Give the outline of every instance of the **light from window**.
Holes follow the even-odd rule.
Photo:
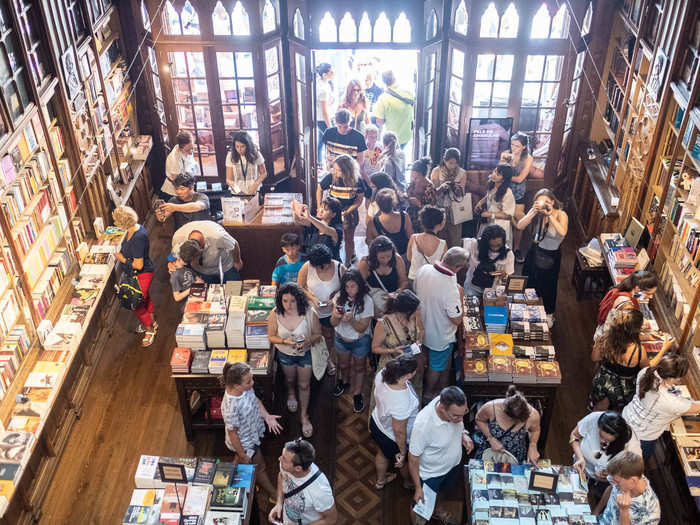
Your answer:
[[[548,38],[550,26],[550,18],[549,11],[545,3],[543,3],[536,13],[533,19],[530,38],[535,39]]]
[[[491,54],[480,54],[477,59],[477,63],[475,79],[478,80],[491,80],[493,76],[493,71],[495,59],[495,55]]]
[[[485,38],[498,38],[499,16],[494,3],[490,2],[481,19],[480,37]]]
[[[385,13],[381,12],[374,24],[373,41],[376,42],[391,42],[391,24]]]
[[[463,79],[465,53],[460,50],[455,48],[452,52],[452,74],[457,76]]]
[[[467,35],[468,27],[468,15],[466,7],[464,0],[461,1],[455,13],[455,19],[454,28],[456,32],[465,36]]]
[[[406,16],[404,12],[401,12],[396,20],[394,24],[393,31],[393,41],[399,43],[410,43],[411,39],[411,27],[410,22]]]
[[[339,42],[357,42],[357,28],[354,20],[352,16],[349,12],[346,12],[340,22],[339,27]]]
[[[367,12],[364,12],[361,18],[359,26],[359,42],[372,42],[372,28],[370,20]]]
[[[582,24],[581,31],[581,36],[589,35],[592,21],[593,11],[593,7],[592,2],[589,2]]]
[[[215,35],[231,35],[231,23],[230,16],[220,1],[218,1],[212,13],[212,21],[213,31]]]
[[[276,28],[276,12],[274,6],[270,0],[266,0],[264,6],[262,14],[262,21],[263,33],[273,32]]]
[[[336,23],[333,17],[327,10],[320,22],[319,27],[319,41],[324,42],[337,42],[337,28]]]
[[[235,4],[232,13],[232,31],[234,36],[250,36],[250,25],[248,13],[240,1],[238,0]]]
[[[140,8],[142,19],[143,26],[146,31],[151,31],[151,23],[150,19],[144,0],[142,0],[140,4]]]
[[[271,75],[279,71],[278,56],[277,47],[273,47],[265,50],[266,71],[267,75]]]
[[[494,76],[495,80],[506,80],[510,81],[512,76],[512,72],[514,60],[514,55],[499,55],[496,60],[495,74]]]
[[[170,0],[166,0],[165,9],[165,30],[166,34],[171,35],[181,35],[182,33],[180,23],[180,17],[178,13],[172,5]]]
[[[200,35],[200,28],[198,15],[195,9],[189,1],[187,0],[184,5],[182,10],[181,17],[183,32],[186,35]]]
[[[430,17],[428,23],[426,27],[426,40],[430,40],[437,35],[438,28],[438,24],[437,15],[434,8],[431,12]]]
[[[295,11],[293,19],[293,26],[294,36],[301,40],[305,40],[304,29],[304,23],[303,18],[298,7]]]
[[[499,34],[499,38],[513,38],[517,37],[519,18],[517,10],[512,2],[506,10],[501,18]]]
[[[570,19],[566,3],[562,3],[558,11],[552,19],[552,24],[550,38],[567,38],[569,29]]]

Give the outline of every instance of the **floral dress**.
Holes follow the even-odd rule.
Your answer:
[[[407,190],[407,197],[418,199],[420,206],[409,204],[407,211],[412,223],[414,233],[419,233],[423,232],[418,215],[423,206],[428,205],[435,205],[437,202],[437,196],[432,182],[426,178],[425,181],[425,186],[422,192],[418,191],[414,182],[410,183]]]
[[[527,460],[528,438],[528,433],[525,424],[518,430],[512,430],[520,423],[516,422],[509,429],[503,429],[498,423],[496,419],[494,405],[494,419],[488,422],[488,426],[490,434],[499,441],[500,441],[506,451],[513,455],[519,463],[523,463]],[[478,443],[475,457],[480,460],[483,454],[486,449],[490,448],[490,444],[483,435],[479,432],[481,440],[477,437]]]

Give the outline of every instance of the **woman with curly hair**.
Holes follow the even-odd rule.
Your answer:
[[[511,247],[512,239],[512,225],[511,220],[514,215],[516,203],[510,186],[514,171],[511,165],[505,164],[499,164],[492,172],[489,177],[488,191],[486,196],[476,205],[475,210],[478,215],[487,220],[489,224],[497,224],[505,230],[506,234],[506,244]]]
[[[375,316],[379,317],[384,312],[386,299],[389,293],[400,291],[408,287],[408,278],[404,261],[398,253],[395,244],[387,237],[381,234],[370,243],[368,256],[362,259],[358,265],[358,269],[369,285],[374,300]]]
[[[305,292],[298,284],[289,282],[283,285],[278,289],[275,300],[275,307],[268,319],[268,336],[270,343],[276,345],[278,358],[284,372],[287,389],[287,409],[294,414],[299,407],[296,395],[297,386],[299,391],[300,415],[303,436],[308,438],[312,435],[313,429],[308,414],[312,368],[311,346],[322,339],[321,326],[316,313],[310,304]]]
[[[502,227],[495,224],[487,225],[478,240],[472,238],[464,239],[464,248],[469,256],[469,263],[466,278],[464,284],[464,289],[467,295],[481,297],[485,288],[489,288],[505,283],[508,276],[514,273],[514,257],[513,253],[506,244],[506,233]]]
[[[364,90],[359,81],[355,79],[351,79],[348,84],[344,96],[341,101],[339,108],[345,109],[349,111],[351,116],[350,127],[364,134],[365,128],[370,122],[367,100]]]
[[[408,207],[408,213],[412,223],[415,232],[423,232],[419,216],[419,212],[425,205],[434,205],[438,202],[434,186],[428,176],[431,165],[431,161],[430,157],[423,157],[413,162],[411,166],[411,179],[407,189]]]
[[[602,362],[593,380],[593,387],[589,400],[589,408],[596,411],[603,410],[620,411],[634,396],[636,377],[643,367],[656,365],[675,341],[671,338],[665,338],[662,349],[656,357],[650,361],[640,341],[640,335],[644,319],[639,310],[628,309],[611,311],[611,323],[608,329],[593,346],[592,356],[593,362]]]
[[[233,133],[230,150],[226,158],[226,181],[232,192],[250,195],[254,195],[267,176],[264,160],[251,136],[246,131],[240,131]]]
[[[364,379],[366,372],[365,368],[366,358],[370,351],[370,322],[374,314],[374,307],[367,283],[360,272],[354,268],[346,272],[341,279],[341,287],[334,299],[333,310],[331,317],[331,323],[335,330],[335,346],[342,378],[351,378],[350,384],[345,384],[339,380],[333,393],[334,397],[339,397],[350,387],[353,395],[354,411],[358,413],[364,411],[364,402],[362,394]]]

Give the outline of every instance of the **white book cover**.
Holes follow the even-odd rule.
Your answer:
[[[211,492],[211,485],[191,485],[188,490],[183,508],[183,516],[204,516],[208,505]]]
[[[158,468],[158,464],[159,456],[142,455],[139,460],[134,479],[135,486],[140,489],[149,489],[154,488],[154,482],[155,474]]]

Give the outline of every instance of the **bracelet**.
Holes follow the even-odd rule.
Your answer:
[[[569,444],[571,445],[575,442],[580,442],[580,438],[572,438],[569,440]]]

